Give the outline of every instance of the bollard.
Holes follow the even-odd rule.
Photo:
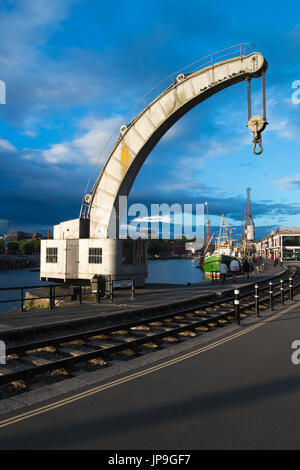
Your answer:
[[[57,286],[53,285],[52,292],[52,297],[53,301],[52,299],[53,305],[53,310],[55,307],[55,297],[56,299],[55,295],[56,295],[55,293],[56,287]]]
[[[255,312],[258,318],[260,316],[259,311],[259,287],[256,283],[255,288]]]
[[[135,299],[136,295],[135,297],[135,283],[133,279],[132,281],[132,288],[131,299]]]
[[[6,363],[6,343],[4,341],[0,340],[0,365],[5,365]]]
[[[289,300],[293,300],[293,280],[290,276],[289,281]]]
[[[212,285],[213,283],[214,285],[214,272],[212,269],[211,274]]]
[[[236,322],[239,326],[240,324],[240,299],[239,297],[240,291],[239,289],[235,289],[234,292],[234,297],[235,314]]]
[[[271,310],[273,310],[273,294],[272,285],[273,285],[271,281],[269,283],[269,305]]]
[[[82,286],[80,286],[79,291],[79,303],[82,304]]]
[[[280,292],[281,304],[283,307],[284,303],[284,281],[282,278],[280,281]]]

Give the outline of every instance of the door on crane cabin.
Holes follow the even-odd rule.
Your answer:
[[[69,239],[71,240],[66,240],[66,255],[65,274],[65,278],[68,279],[77,279],[78,277],[79,261],[79,240],[77,239]]]

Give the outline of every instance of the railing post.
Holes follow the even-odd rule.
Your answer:
[[[260,316],[259,309],[259,287],[256,283],[255,288],[255,312],[258,318]]]
[[[24,288],[21,288],[21,310],[23,313],[24,309]]]
[[[110,289],[110,301],[113,302],[113,281],[111,278]]]
[[[293,299],[293,280],[290,276],[289,281],[289,300],[292,301]]]
[[[55,290],[55,285],[53,285],[52,288],[52,309],[56,308],[55,307],[55,297],[56,299]]]
[[[131,299],[135,299],[135,282],[136,281],[132,280],[132,292]]]
[[[240,296],[240,291],[239,289],[235,289],[234,292],[234,300],[235,314],[236,322],[239,326],[240,324],[240,299],[239,294]]]
[[[101,279],[97,278],[97,303],[100,303],[101,296],[100,285],[100,280]]]
[[[269,283],[269,305],[271,310],[273,310],[273,292],[272,287],[273,285],[271,281]]]
[[[281,305],[284,305],[284,281],[282,278],[280,281],[280,291]]]
[[[49,307],[52,311],[53,307],[53,287],[51,284],[49,287]]]

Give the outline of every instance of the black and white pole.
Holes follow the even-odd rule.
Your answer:
[[[284,303],[284,281],[282,278],[280,281],[280,292],[281,304],[283,307]]]
[[[236,322],[239,326],[240,324],[240,299],[239,294],[240,296],[240,291],[239,289],[235,289],[234,292],[234,298],[235,316]]]
[[[272,287],[273,285],[271,281],[269,283],[269,305],[271,310],[273,310],[273,292]]]
[[[290,276],[289,281],[289,300],[292,301],[293,299],[293,280]]]
[[[255,312],[257,317],[261,316],[260,315],[259,310],[259,287],[256,283],[255,288]]]

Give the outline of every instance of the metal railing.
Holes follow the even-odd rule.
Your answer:
[[[81,305],[83,302],[85,297],[90,297],[98,303],[100,303],[101,299],[106,295],[112,303],[114,299],[114,290],[129,286],[120,284],[130,283],[131,295],[130,299],[135,299],[136,297],[135,283],[133,279],[126,279],[119,281],[112,280],[110,275],[104,279],[97,279],[97,282],[92,284],[84,284],[73,286],[71,286],[72,292],[65,294],[58,293],[57,288],[62,287],[58,284],[51,284],[44,286],[38,285],[24,286],[8,287],[0,288],[0,293],[6,291],[19,291],[20,296],[17,298],[0,300],[0,304],[5,303],[20,303],[21,311],[26,311],[31,309],[30,307],[26,308],[26,302],[41,300],[49,300],[48,309],[52,310],[62,301],[69,298],[73,301],[77,301],[78,300]],[[26,298],[26,292],[33,289],[42,289],[40,288],[48,290],[48,295],[34,296]],[[41,308],[48,308],[43,306],[37,306]],[[96,283],[96,288],[92,286]]]
[[[22,312],[31,309],[26,307],[26,302],[29,302],[39,300],[49,300],[49,304],[48,308],[52,310],[59,302],[65,298],[71,297],[69,298],[73,299],[76,295],[79,299],[80,303],[82,303],[82,297],[87,294],[91,295],[91,292],[82,292],[82,286],[76,286],[79,290],[77,295],[72,292],[68,294],[56,294],[56,288],[60,286],[56,284],[50,284],[46,286],[37,285],[0,288],[0,292],[9,291],[19,291],[20,295],[18,298],[10,299],[4,299],[0,300],[0,304],[5,303],[11,303],[16,302],[20,303]],[[42,295],[39,297],[34,295],[31,297],[26,298],[26,292],[32,289],[42,289],[49,289],[49,295]],[[41,308],[46,308],[45,306]]]
[[[283,306],[286,300],[293,301],[294,299],[294,290],[300,288],[300,284],[294,285],[293,275],[286,278],[282,278],[276,283],[269,281],[268,285],[261,288],[257,283],[254,287],[254,303],[253,303],[255,310],[256,316],[260,318],[260,309],[262,305],[266,305],[272,312],[274,309],[274,303],[277,298],[279,298],[280,305]],[[240,319],[241,307],[240,300],[241,298],[240,293],[240,289],[234,289],[234,300],[235,320],[238,325],[240,325]],[[247,306],[250,307],[251,303]]]

